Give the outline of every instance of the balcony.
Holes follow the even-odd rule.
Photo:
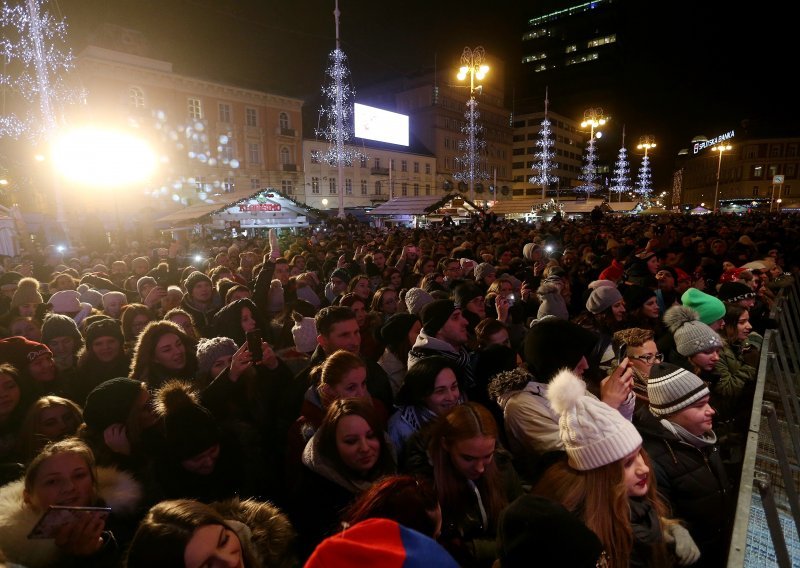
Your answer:
[[[285,164],[281,164],[281,167],[282,171],[287,172],[296,172],[297,170],[297,165],[295,164],[283,163]]]
[[[296,136],[296,132],[295,129],[287,128],[282,128],[278,127],[276,130],[276,134],[283,136],[290,137],[294,138]]]
[[[369,171],[373,175],[381,175],[388,176],[389,174],[389,169],[387,166],[386,168],[380,167],[374,167]]]

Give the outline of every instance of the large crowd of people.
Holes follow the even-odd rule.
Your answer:
[[[0,566],[156,567],[389,565],[489,567],[546,566],[725,566],[762,341],[777,294],[800,273],[800,225],[794,215],[609,217],[521,224],[481,213],[465,224],[379,230],[348,218],[317,228],[232,237],[200,236],[187,240],[49,246],[0,259]]]

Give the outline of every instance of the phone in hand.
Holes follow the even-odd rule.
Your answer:
[[[262,341],[262,337],[260,329],[255,329],[246,333],[246,338],[248,349],[250,353],[253,364],[261,363],[262,357],[262,349],[261,345]]]
[[[617,358],[617,365],[621,364],[621,363],[625,358],[627,355],[627,344],[623,342],[619,347]]]
[[[27,536],[28,539],[50,539],[54,538],[61,528],[73,522],[78,519],[80,514],[86,512],[92,513],[107,521],[111,511],[111,507],[81,507],[59,506],[50,506]]]
[[[516,301],[516,295],[514,294],[509,294],[506,299],[507,299],[508,305],[510,307],[514,305]]]

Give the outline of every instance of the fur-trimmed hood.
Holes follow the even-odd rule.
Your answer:
[[[211,507],[218,511],[228,522],[236,521],[232,523],[242,543],[250,548],[257,560],[257,565],[267,568],[288,568],[296,565],[296,559],[293,553],[296,534],[287,516],[271,503],[250,499],[243,501],[233,499],[220,502],[212,503]]]
[[[24,501],[24,479],[20,479],[0,488],[0,548],[10,562],[21,564],[29,568],[44,568],[56,565],[63,554],[53,540],[28,540],[27,536],[41,517],[41,512],[36,511]],[[143,494],[142,486],[129,474],[109,467],[97,467],[98,500],[111,508],[114,516],[131,516],[138,510]]]

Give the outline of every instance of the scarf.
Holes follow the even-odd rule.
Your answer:
[[[425,406],[408,405],[399,409],[401,419],[411,427],[415,432],[420,430],[421,427],[435,419],[437,415]]]
[[[701,436],[697,436],[687,431],[685,428],[666,419],[661,419],[660,422],[666,429],[675,435],[680,439],[696,448],[701,449],[713,445],[717,442],[717,437],[713,430],[706,433]]]
[[[662,540],[661,524],[655,509],[650,502],[644,498],[629,498],[630,514],[631,524],[633,532],[634,540],[642,544],[651,545],[658,543]]]

